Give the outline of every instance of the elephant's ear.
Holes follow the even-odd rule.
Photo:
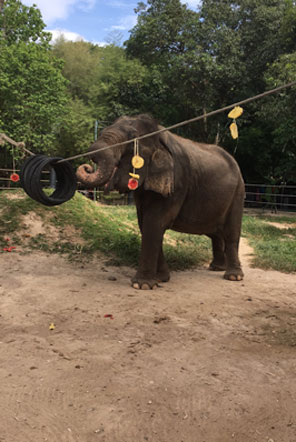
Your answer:
[[[164,148],[160,146],[153,154],[147,171],[147,175],[145,180],[144,187],[147,190],[151,190],[160,194],[166,197],[173,193],[174,189],[174,162],[172,157],[170,153]]]

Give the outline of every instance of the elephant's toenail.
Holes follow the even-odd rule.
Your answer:
[[[137,283],[135,283],[131,286],[135,289],[140,289],[140,285]]]
[[[229,280],[234,281],[236,281],[236,277],[234,275],[230,275],[229,278]]]
[[[144,283],[141,288],[143,290],[150,290],[150,286],[146,283]]]

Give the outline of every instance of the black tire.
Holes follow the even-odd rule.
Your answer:
[[[75,193],[77,185],[76,175],[72,166],[69,162],[58,163],[62,158],[57,157],[51,158],[47,157],[44,155],[34,155],[36,156],[29,157],[21,167],[20,176],[20,181],[21,185],[27,194],[33,199],[47,206],[52,206],[61,204],[67,201],[73,197]],[[41,176],[43,171],[49,167],[55,170],[57,178],[57,183],[56,188],[52,195],[45,194],[41,183]]]

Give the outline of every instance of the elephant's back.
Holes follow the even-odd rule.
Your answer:
[[[236,182],[243,182],[243,181],[239,166],[235,159],[228,152],[218,145],[197,142],[189,139],[184,138],[174,134],[171,134],[172,138],[172,142],[176,158],[181,162],[179,163],[186,165],[187,170],[200,177],[203,176],[205,179],[208,174],[211,177],[215,177],[218,179],[224,175],[231,174]]]

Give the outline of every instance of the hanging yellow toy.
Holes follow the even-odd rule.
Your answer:
[[[236,122],[236,119],[241,116],[243,112],[243,108],[239,107],[241,106],[237,106],[229,112],[228,117],[233,119],[233,123],[230,125],[230,129],[231,135],[233,139],[237,139],[238,137],[238,130]]]
[[[131,190],[136,190],[138,187],[138,180],[140,179],[140,175],[135,173],[135,169],[139,169],[143,167],[144,165],[144,160],[139,154],[139,140],[135,138],[134,143],[134,155],[131,161],[132,167],[133,165],[133,172],[128,174],[132,177],[128,180],[128,188]]]

